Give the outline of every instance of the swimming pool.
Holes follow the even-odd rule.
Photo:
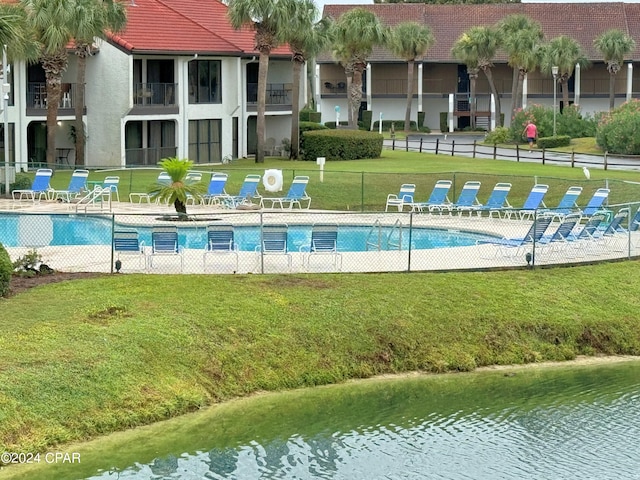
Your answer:
[[[75,245],[110,245],[112,240],[112,220],[99,217],[79,217],[72,215],[32,215],[2,214],[0,218],[0,242],[7,247],[33,247]],[[401,230],[384,226],[378,227],[372,232],[372,226],[340,225],[338,236],[338,252],[356,252],[370,250],[394,250],[399,242],[403,250],[409,249],[409,237],[411,237],[411,249],[430,249],[471,246],[479,240],[486,240],[493,237],[477,233],[453,230],[416,227],[410,232],[406,226]],[[206,224],[200,226],[190,225],[178,225],[179,241],[184,248],[193,249],[204,249],[206,242]],[[254,251],[260,240],[260,227],[255,225],[235,226],[235,240],[240,251]],[[288,230],[288,239],[289,251],[298,251],[301,247],[310,245],[312,224],[291,224]],[[136,230],[146,245],[151,245],[151,227],[136,227],[116,225],[117,230]],[[376,245],[367,248],[367,240]]]

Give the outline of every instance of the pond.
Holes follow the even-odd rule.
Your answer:
[[[625,479],[640,478],[640,457],[637,446],[640,435],[640,362],[634,361],[606,365],[523,368],[460,374],[412,376],[380,379],[257,396],[232,402],[166,422],[107,437],[67,450],[81,452],[82,464],[45,466],[39,471],[14,469],[11,478],[110,479],[359,479]]]

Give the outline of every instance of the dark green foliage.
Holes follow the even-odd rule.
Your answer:
[[[509,142],[510,138],[510,132],[508,128],[504,127],[498,127],[493,131],[488,133],[484,141],[489,144],[504,144]]]
[[[527,120],[531,120],[538,128],[538,137],[551,137],[553,134],[553,108],[536,104],[532,104],[525,109],[517,112],[514,119],[510,127],[511,139],[520,142],[525,142],[523,133]],[[583,117],[578,106],[571,105],[563,109],[562,113],[558,112],[556,115],[556,134],[559,136],[568,136],[571,138],[578,138],[594,136],[596,127],[596,120],[590,116]]]
[[[306,122],[321,123],[321,112],[317,112],[311,109],[302,109],[299,114],[299,118],[300,122]]]
[[[13,270],[13,265],[8,254],[6,250],[2,244],[0,244],[0,296],[4,297],[8,294],[9,290],[10,281]]]
[[[598,123],[596,137],[596,142],[602,149],[611,153],[634,155],[640,154],[640,101],[634,99],[624,104],[610,112],[602,115]]]
[[[404,130],[404,120],[383,120],[382,127],[383,131],[389,131],[393,123],[394,128],[396,132]],[[417,130],[417,126],[415,121],[410,121],[410,130],[415,131]],[[379,121],[375,121],[373,124],[373,130],[377,131],[379,127]]]
[[[419,129],[424,126],[425,112],[421,111],[423,112],[418,112],[418,122],[417,124]]]
[[[380,158],[383,145],[383,136],[377,133],[357,130],[338,129],[340,130],[316,131],[304,132],[302,139],[303,160],[315,161],[319,157],[324,157],[328,160],[347,160],[369,158]]]
[[[362,126],[364,130],[371,130],[372,120],[373,116],[373,112],[370,110],[366,110],[362,112]]]
[[[324,125],[318,123],[312,122],[303,122],[301,121],[299,125],[299,129],[302,136],[302,132],[317,130],[325,130],[329,128]]]
[[[10,191],[30,189],[32,182],[32,177],[24,173],[16,173],[15,178],[15,182],[9,185]],[[3,194],[5,193],[5,189],[4,178],[0,178],[0,193]]]
[[[564,108],[561,115],[557,115],[556,122],[557,135],[567,135],[572,138],[594,137],[596,132],[597,123],[594,117],[589,115],[584,116],[580,113],[580,109],[574,105],[569,106]]]
[[[324,122],[324,126],[330,129],[336,129],[336,122],[334,121]],[[348,127],[348,121],[340,121],[340,126]]]
[[[571,137],[567,135],[560,135],[553,137],[554,136],[548,137],[539,137],[536,143],[538,148],[552,148],[565,146],[569,146],[571,142]]]
[[[440,132],[448,132],[448,121],[447,123],[448,117],[448,112],[440,112],[439,117]]]

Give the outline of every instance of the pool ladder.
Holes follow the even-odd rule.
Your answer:
[[[76,213],[83,207],[86,214],[90,206],[97,207],[99,206],[100,211],[106,210],[111,211],[112,207],[111,197],[112,191],[110,187],[104,188],[95,185],[94,189],[89,191],[85,196],[80,199],[76,205]]]
[[[379,220],[376,220],[366,238],[366,251],[397,250],[402,250],[403,224],[399,219],[395,221],[388,233],[383,232],[384,227]]]

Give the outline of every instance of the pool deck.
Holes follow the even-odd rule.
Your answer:
[[[531,222],[525,221],[462,215],[419,214],[374,212],[364,213],[309,210],[230,210],[207,206],[190,206],[188,210],[189,214],[203,219],[188,222],[188,226],[202,226],[220,220],[234,224],[281,223],[292,224],[322,222],[373,225],[376,220],[385,225],[393,225],[398,219],[404,226],[427,227],[453,231],[471,231],[512,238],[522,237],[529,229]],[[521,250],[509,249],[516,256],[508,254],[492,245],[473,245],[475,246],[423,250],[347,252],[341,254],[342,272],[384,272],[477,270],[511,268],[526,266],[525,254],[530,248]],[[285,255],[270,255],[263,257],[253,252],[239,252],[238,270],[231,255],[210,255],[204,268],[202,249],[185,249],[183,253],[183,269],[175,256],[155,257],[153,269],[146,264],[139,267],[137,260],[130,255],[121,258],[124,273],[277,273],[334,272],[333,259],[326,255],[315,256],[310,267],[303,266],[303,253],[291,252],[292,267],[289,271]],[[596,261],[635,257],[640,256],[640,232],[632,232],[628,235],[620,236],[616,242],[569,242],[556,248],[537,248],[535,265],[592,263]],[[45,246],[36,248],[44,262],[56,270],[71,271],[111,272],[114,259],[109,245],[89,245],[85,246]],[[163,221],[162,216],[175,215],[174,207],[113,201],[111,210],[91,209],[86,214],[117,215],[117,223],[132,225],[171,224],[180,227],[180,223]],[[0,212],[10,213],[47,214],[84,214],[84,211],[77,212],[74,204],[45,201],[34,203],[30,201],[15,202],[9,199],[0,199]],[[31,248],[23,247],[6,248],[13,261]]]

